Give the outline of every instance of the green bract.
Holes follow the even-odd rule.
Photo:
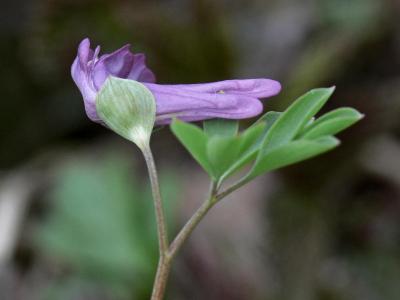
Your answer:
[[[204,131],[194,125],[175,120],[171,126],[172,131],[191,154],[214,180],[219,183],[246,165],[253,162],[252,168],[241,180],[246,182],[266,172],[299,162],[335,148],[341,142],[332,136],[352,125],[364,116],[353,108],[339,108],[328,113],[315,120],[315,116],[333,93],[334,88],[322,88],[312,90],[299,98],[284,112],[269,112],[262,116],[257,122],[239,134],[237,122],[229,120],[213,120],[204,122]]]
[[[99,116],[109,128],[125,138],[135,143],[138,147],[142,149],[148,145],[151,133],[155,122],[156,110],[156,105],[155,100],[151,92],[142,84],[136,81],[113,77],[109,77],[97,95],[96,102],[96,109]]]

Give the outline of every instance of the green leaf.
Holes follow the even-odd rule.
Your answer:
[[[257,140],[262,135],[264,130],[266,126],[265,123],[259,123],[255,126],[250,127],[240,135],[238,141],[235,146],[237,149],[237,151],[235,150],[236,157],[229,166],[230,167],[225,169],[223,174],[221,174],[221,181],[227,178],[246,165],[256,158],[257,150],[254,146]]]
[[[236,120],[224,119],[212,119],[210,120],[204,121],[203,124],[204,132],[210,137],[215,135],[226,136],[232,136],[237,135],[238,131],[238,121]]]
[[[253,168],[246,177],[246,181],[252,179],[265,172],[280,168],[305,160],[330,150],[339,145],[340,141],[330,135],[313,140],[299,140],[293,141],[275,148],[269,152],[261,156]]]
[[[240,149],[239,153],[242,155],[248,152],[255,152],[260,140],[262,136],[266,133],[266,129],[267,125],[265,122],[262,122],[258,123],[253,126],[251,126],[241,133],[239,137],[240,141]]]
[[[363,118],[363,115],[356,110],[352,108],[339,108],[328,113],[317,119],[313,124],[306,128],[306,129],[301,135],[302,138],[310,139],[314,139],[318,137],[329,135],[334,135],[345,129],[349,127],[358,121]]]
[[[97,95],[96,100],[96,109],[98,114],[108,127],[115,132],[125,138],[137,144],[140,149],[148,145],[151,133],[155,122],[156,110],[156,104],[153,94],[142,84],[136,81],[118,78],[110,76],[105,83]]]
[[[207,148],[208,138],[204,132],[197,126],[174,119],[171,125],[171,129],[174,134],[189,152],[210,176],[213,176],[214,172],[208,159],[207,152]]]
[[[265,137],[259,156],[264,154],[274,148],[285,144],[291,141],[320,109],[326,102],[334,91],[334,88],[321,88],[319,89],[315,89],[308,92],[299,98],[284,112],[283,112],[272,126]]]
[[[279,112],[270,111],[265,114],[261,117],[251,126],[242,133],[240,137],[241,144],[240,145],[240,156],[232,166],[221,176],[221,181],[227,178],[239,170],[247,164],[256,159],[257,154],[262,143],[268,131],[272,126],[275,121],[277,120],[281,113]]]
[[[255,126],[256,126],[261,123],[266,125],[265,126],[262,134],[260,134],[258,139],[257,141],[251,148],[252,151],[258,151],[260,147],[263,143],[267,135],[267,134],[273,125],[279,118],[282,114],[282,112],[280,112],[270,111],[265,114],[256,121],[248,130]]]
[[[222,174],[234,163],[238,156],[240,149],[240,142],[239,138],[234,136],[232,137],[214,136],[209,139],[207,146],[207,155],[213,170],[213,174],[215,179],[219,179]]]
[[[260,123],[266,123],[266,126],[265,131],[267,131],[271,128],[274,123],[279,117],[282,113],[283,112],[269,111],[268,111],[257,120],[257,121],[250,127],[255,126]]]

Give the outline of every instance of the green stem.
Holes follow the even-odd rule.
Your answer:
[[[141,148],[146,162],[149,174],[151,185],[154,204],[156,217],[159,246],[159,261],[152,294],[152,300],[162,300],[165,293],[166,285],[171,265],[171,260],[168,253],[168,249],[169,245],[168,240],[166,224],[163,205],[161,197],[158,178],[154,160],[150,147],[147,145]]]
[[[218,201],[227,196],[236,190],[240,188],[244,185],[250,181],[245,178],[247,177],[244,177],[223,191],[219,193],[215,196],[216,200],[217,201]]]
[[[162,300],[164,296],[168,278],[171,268],[172,260],[193,231],[199,223],[205,216],[210,209],[220,200],[229,194],[247,183],[247,180],[241,180],[231,186],[222,192],[218,193],[218,186],[214,181],[211,185],[208,197],[183,227],[170,245],[169,245],[165,218],[163,205],[161,197],[157,173],[153,156],[149,144],[141,148],[148,168],[152,191],[156,217],[159,246],[159,260],[152,293],[151,300]]]
[[[143,153],[147,166],[149,174],[151,184],[152,192],[154,203],[157,224],[160,254],[162,256],[167,252],[168,246],[168,240],[164,210],[160,192],[159,183],[157,173],[153,156],[151,150],[149,146],[143,148]]]
[[[165,258],[160,257],[158,265],[152,293],[151,300],[162,300],[164,297],[165,292],[168,279],[170,273],[172,260],[170,258],[164,257]]]

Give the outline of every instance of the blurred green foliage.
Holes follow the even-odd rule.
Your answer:
[[[100,161],[84,161],[74,162],[61,171],[55,183],[51,198],[51,204],[52,208],[47,219],[41,226],[38,232],[36,244],[40,251],[45,253],[60,263],[74,269],[79,274],[97,282],[103,289],[112,288],[120,290],[129,295],[135,294],[139,295],[148,293],[154,274],[158,258],[158,251],[156,230],[151,195],[144,175],[136,174],[129,168],[130,164],[119,155],[114,154]],[[170,221],[169,228],[173,228],[174,223],[173,210],[176,206],[177,182],[171,174],[161,174],[161,188],[167,208],[167,216]]]

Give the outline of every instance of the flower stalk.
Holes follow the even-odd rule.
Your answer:
[[[145,159],[149,174],[152,192],[155,210],[156,216],[158,236],[160,257],[166,256],[168,249],[168,241],[167,228],[162,200],[159,185],[158,177],[153,155],[149,145],[146,145],[142,150]]]
[[[149,145],[148,144],[141,149],[147,166],[150,180],[154,204],[156,218],[158,238],[159,248],[159,259],[151,300],[159,300],[163,299],[167,282],[169,276],[171,265],[171,258],[169,254],[169,244],[164,210],[160,190],[157,172],[153,155]]]
[[[159,246],[159,260],[152,293],[151,300],[162,300],[164,297],[167,283],[171,268],[172,262],[177,253],[199,223],[205,216],[210,209],[218,202],[217,193],[217,188],[216,183],[212,182],[208,197],[179,232],[171,244],[169,244],[164,210],[160,190],[156,167],[152,153],[149,146],[144,146],[142,150],[147,166],[150,179],[154,204],[156,218]]]
[[[172,259],[170,258],[164,257],[160,257],[158,265],[152,293],[151,300],[162,300],[164,297],[167,283],[171,268]]]
[[[167,282],[170,273],[173,260],[183,245],[200,222],[206,215],[211,208],[222,199],[229,194],[240,187],[245,183],[234,185],[223,192],[219,194],[216,182],[212,182],[210,188],[208,196],[202,204],[182,228],[170,245],[168,241],[164,214],[161,197],[159,191],[159,186],[154,161],[152,157],[150,149],[146,150],[143,150],[146,162],[148,166],[153,192],[156,214],[158,232],[160,249],[160,256],[153,288],[152,296],[151,300],[162,300],[164,296]]]

